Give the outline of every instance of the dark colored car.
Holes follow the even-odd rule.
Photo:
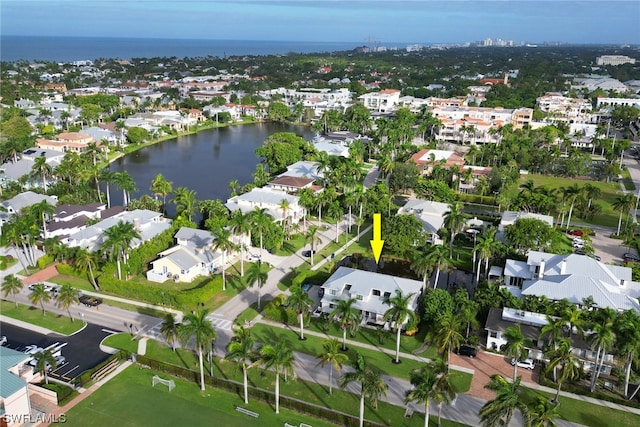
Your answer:
[[[101,304],[102,300],[99,298],[89,296],[85,295],[83,295],[79,297],[80,304],[81,303],[88,307],[95,307]]]
[[[462,356],[467,356],[472,358],[476,356],[477,354],[477,349],[474,347],[466,345],[462,345],[458,350],[457,353]]]
[[[320,287],[318,290],[318,297],[322,298],[324,296],[325,290],[324,288]]]
[[[640,256],[637,255],[633,253],[625,253],[623,256],[624,261],[627,262],[639,262],[640,260]]]
[[[311,257],[311,255],[312,251],[310,250],[306,250],[302,252],[303,257]],[[316,252],[314,249],[313,254],[317,253]]]

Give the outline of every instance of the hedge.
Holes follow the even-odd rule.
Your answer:
[[[303,283],[311,283],[315,285],[323,284],[327,280],[330,275],[329,273],[322,271],[305,270],[297,275],[292,281],[291,286],[302,286]]]

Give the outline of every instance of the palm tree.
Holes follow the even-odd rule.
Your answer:
[[[342,350],[347,351],[346,342],[346,338],[347,330],[350,330],[353,334],[358,328],[361,315],[359,310],[353,306],[357,301],[354,297],[346,300],[333,299],[336,305],[330,313],[330,316],[336,318],[343,330]]]
[[[626,310],[616,319],[617,342],[616,346],[619,354],[625,362],[625,369],[624,396],[628,398],[628,387],[632,364],[637,360],[640,353],[640,317],[634,310]]]
[[[226,256],[228,251],[233,251],[238,247],[232,240],[231,235],[231,231],[227,228],[220,228],[212,233],[214,240],[211,247],[215,250],[218,250],[222,252],[222,267],[223,291],[226,290]]]
[[[583,336],[584,330],[585,321],[584,316],[584,311],[579,308],[574,304],[570,304],[561,314],[562,319],[568,327],[568,332],[567,336],[571,338],[573,334],[573,330],[576,329],[578,336]]]
[[[46,223],[46,218],[54,214],[57,208],[46,200],[42,200],[42,201],[31,206],[29,209],[31,213],[39,218],[42,222],[43,236],[46,236],[47,232]]]
[[[55,370],[57,366],[57,362],[51,351],[48,349],[34,354],[34,358],[36,361],[35,369],[44,376],[45,382],[48,385],[48,379],[47,372],[50,370]]]
[[[436,288],[439,280],[440,272],[443,271],[448,271],[452,263],[451,257],[447,255],[447,251],[445,247],[441,245],[431,245],[428,250],[427,254],[427,258],[431,266],[431,269],[436,269],[436,274],[434,279],[434,283],[433,287]]]
[[[208,345],[217,338],[216,330],[208,318],[209,310],[205,309],[200,309],[184,315],[183,322],[179,329],[179,333],[183,346],[187,346],[188,342],[193,338],[195,341],[195,350],[198,356],[200,372],[201,391],[205,390],[203,359],[203,353]]]
[[[411,258],[412,261],[410,267],[416,274],[423,277],[423,282],[422,291],[424,292],[427,286],[427,282],[432,266],[427,252],[417,250]]]
[[[428,363],[422,368],[415,370],[410,374],[410,381],[412,385],[412,389],[405,392],[405,404],[412,402],[422,402],[425,406],[425,427],[427,427],[429,422],[429,408],[430,400],[438,401],[441,410],[442,403],[449,402],[454,399],[455,395],[445,363],[441,358]],[[440,410],[439,411],[438,420],[440,425]]]
[[[503,336],[507,342],[505,345],[505,353],[507,357],[511,358],[514,369],[513,379],[516,380],[518,366],[517,362],[525,357],[528,351],[527,346],[526,348],[527,341],[522,332],[520,322],[515,325],[507,328]]]
[[[160,328],[160,332],[164,338],[167,343],[171,345],[172,350],[175,352],[176,348],[176,344],[179,339],[180,325],[176,320],[175,315],[169,312],[164,315],[163,321]]]
[[[504,426],[508,426],[513,415],[516,410],[520,410],[526,423],[529,418],[529,411],[527,405],[521,400],[520,393],[520,387],[521,377],[516,378],[512,383],[499,374],[493,374],[489,383],[485,385],[485,388],[496,392],[496,399],[487,402],[481,409],[479,413],[483,426],[487,427],[499,425]]]
[[[57,305],[61,308],[67,311],[70,319],[73,323],[74,320],[71,314],[69,308],[72,304],[79,303],[80,292],[69,284],[63,284],[59,289],[56,297],[55,297]]]
[[[456,202],[451,204],[449,210],[443,215],[444,221],[444,226],[449,230],[450,234],[450,252],[449,257],[452,258],[453,256],[452,252],[453,250],[453,242],[456,234],[459,232],[465,221],[465,215],[463,212],[464,205],[460,202]]]
[[[107,207],[110,208],[111,206],[110,190],[110,186],[111,184],[116,182],[115,173],[115,172],[108,169],[104,169],[101,173],[100,178],[101,181],[105,183],[106,187]]]
[[[192,217],[196,210],[197,206],[196,192],[185,187],[179,187],[175,189],[173,201],[176,206],[176,211],[177,215],[184,215],[191,222]]]
[[[451,313],[447,313],[440,318],[438,328],[433,339],[439,353],[444,360],[449,364],[449,355],[452,349],[460,346],[464,340],[464,338],[460,332],[461,326],[459,319]]]
[[[163,203],[163,208],[162,213],[165,214],[166,202],[166,197],[173,191],[172,182],[166,180],[163,175],[159,173],[154,178],[151,183],[150,189],[155,194],[153,195],[162,197]]]
[[[593,370],[592,371],[591,392],[594,392],[600,372],[602,368],[607,351],[611,349],[615,343],[616,335],[614,331],[614,322],[616,315],[612,309],[607,307],[598,311],[598,316],[599,318],[593,326],[591,335],[589,336],[592,346],[597,348],[596,357]]]
[[[287,214],[290,208],[290,204],[288,200],[284,198],[279,202],[278,207],[282,212],[282,225],[284,234],[286,237],[287,232],[286,231],[288,221],[287,218]]]
[[[234,337],[228,346],[228,352],[225,358],[236,362],[238,366],[242,371],[243,375],[244,395],[244,403],[248,405],[248,384],[247,371],[252,366],[251,362],[254,356],[254,340],[251,334],[251,329],[240,328],[236,330]]]
[[[291,294],[287,297],[285,305],[294,310],[298,315],[300,323],[300,340],[304,340],[304,317],[309,313],[314,302],[307,292],[302,290],[301,286],[294,286],[290,288]]]
[[[583,371],[583,365],[581,361],[573,352],[569,338],[564,338],[559,341],[557,347],[547,354],[550,360],[547,371],[554,369],[554,373],[558,366],[563,367],[557,380],[558,386],[554,401],[557,403],[562,384],[567,380],[574,380],[580,377],[580,375]]]
[[[141,239],[140,235],[132,223],[123,221],[121,220],[115,225],[105,230],[103,234],[106,238],[101,249],[107,254],[110,259],[116,258],[117,265],[118,279],[122,281],[120,262],[121,258],[126,264],[127,254],[133,239]]]
[[[113,175],[113,181],[118,189],[123,190],[123,205],[126,206],[129,204],[130,198],[130,193],[138,190],[132,177],[126,170],[122,172],[115,172]]]
[[[405,296],[400,289],[396,289],[395,295],[386,297],[384,299],[384,304],[391,306],[384,314],[384,320],[395,326],[397,332],[396,353],[395,364],[400,363],[399,356],[401,330],[403,325],[412,322],[416,322],[416,314],[409,304],[415,294],[412,293]]]
[[[263,249],[263,235],[265,231],[267,231],[272,221],[272,217],[267,212],[266,208],[260,208],[256,207],[249,215],[250,215],[251,222],[253,230],[255,230],[259,233],[260,243],[260,257],[262,257]]]
[[[237,179],[233,179],[235,180],[230,181],[228,185],[228,189],[229,187],[231,197],[234,197],[238,195],[238,191],[240,188],[241,187]]]
[[[340,344],[338,339],[332,338],[333,339],[328,339],[323,342],[323,350],[317,357],[321,361],[317,364],[323,367],[327,364],[329,365],[329,395],[332,395],[332,389],[333,379],[332,381],[333,370],[335,369],[339,376],[343,365],[348,359],[347,355],[339,351]]]
[[[578,184],[573,184],[573,185],[563,188],[563,192],[564,194],[565,200],[569,202],[570,206],[567,221],[567,225],[569,227],[575,203],[582,194],[583,188],[579,187]]]
[[[264,272],[262,267],[263,265],[261,259],[256,262],[251,264],[248,270],[247,275],[247,282],[252,286],[257,283],[258,287],[258,310],[260,310],[261,302],[261,290],[268,278],[268,274],[265,270]]]
[[[621,225],[622,219],[623,214],[631,209],[634,203],[634,196],[630,193],[617,196],[612,205],[615,210],[619,210],[620,212],[619,220],[616,234],[620,234]]]
[[[564,329],[566,326],[566,322],[562,318],[554,317],[547,315],[546,318],[546,324],[541,328],[540,333],[540,339],[548,338],[548,346],[552,351],[556,349],[560,340],[564,333]],[[554,376],[554,381],[556,381],[557,375],[555,366],[553,370]]]
[[[294,380],[296,377],[294,366],[294,356],[293,352],[286,342],[281,340],[275,346],[269,345],[264,345],[260,348],[259,355],[259,359],[257,363],[263,364],[268,369],[272,367],[275,369],[276,382],[275,383],[275,413],[279,415],[279,391],[280,373],[282,372],[286,375],[290,375]]]
[[[31,173],[35,177],[40,177],[42,181],[42,186],[45,193],[47,192],[46,177],[53,175],[53,168],[47,162],[45,157],[39,157],[41,156],[35,158]]]
[[[78,247],[74,253],[73,259],[75,268],[82,273],[88,272],[90,281],[94,288],[99,291],[100,289],[97,283],[93,272],[96,267],[97,269],[98,260],[98,256],[94,253],[90,252],[86,249],[82,247]]]
[[[14,302],[17,308],[18,307],[16,295],[19,294],[23,287],[24,286],[21,280],[13,274],[8,274],[4,279],[1,288],[5,298],[10,294],[12,294],[14,298]]]
[[[252,230],[249,215],[245,215],[239,210],[232,213],[231,220],[231,227],[232,231],[236,234],[236,239],[241,252],[241,277],[244,277],[244,262],[246,245],[244,243],[244,236],[250,234],[251,230]]]
[[[344,389],[350,382],[356,382],[360,384],[361,393],[360,400],[359,426],[362,427],[364,423],[364,410],[365,398],[369,401],[375,409],[377,402],[380,396],[386,395],[387,385],[381,377],[379,372],[367,366],[364,359],[358,352],[354,364],[355,371],[346,373],[340,378],[339,383],[340,387]]]
[[[35,305],[40,304],[43,312],[43,317],[46,313],[44,303],[51,301],[51,295],[45,288],[44,283],[39,283],[34,286],[32,291],[29,296],[30,301]]]
[[[529,425],[532,427],[555,427],[558,425],[554,420],[560,416],[558,409],[559,404],[556,402],[552,402],[543,396],[539,396],[530,411]]]
[[[318,235],[319,229],[317,225],[310,225],[305,235],[305,244],[308,243],[310,244],[310,253],[311,257],[310,258],[312,267],[314,264],[314,254],[316,245],[318,245],[322,243],[320,236]]]
[[[584,191],[588,200],[587,210],[591,209],[593,199],[597,198],[601,195],[602,191],[601,191],[600,187],[594,185],[589,183],[586,183],[583,188]]]

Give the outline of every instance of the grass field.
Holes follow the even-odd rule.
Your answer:
[[[85,323],[77,319],[73,322],[65,315],[60,315],[48,312],[44,316],[40,307],[34,307],[18,304],[17,308],[12,301],[0,300],[0,313],[4,316],[19,320],[48,329],[63,335],[69,335],[78,331],[84,327]],[[45,308],[50,304],[45,303]]]
[[[530,174],[521,176],[520,184],[532,179],[536,187],[543,186],[551,189],[570,186],[577,183],[581,188],[584,184],[589,183],[601,189],[601,196],[593,202],[598,203],[602,208],[601,212],[590,221],[580,217],[580,212],[573,211],[572,222],[582,222],[611,227],[616,227],[618,222],[619,212],[614,211],[612,204],[617,196],[622,193],[619,183],[605,183],[605,182],[570,179],[543,175]]]

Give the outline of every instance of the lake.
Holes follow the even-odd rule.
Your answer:
[[[271,123],[259,123],[255,124],[232,126],[201,131],[197,133],[162,142],[139,150],[115,161],[109,166],[110,170],[117,172],[127,171],[134,179],[139,191],[131,194],[132,198],[138,198],[144,194],[153,195],[149,188],[154,177],[160,172],[168,181],[173,182],[173,189],[183,186],[196,191],[197,200],[220,199],[225,203],[230,194],[228,183],[236,178],[241,186],[253,181],[252,175],[260,159],[255,154],[255,150],[272,134],[278,132],[292,132],[308,140],[315,134],[310,127],[296,126]],[[122,203],[122,192],[111,186],[111,204],[116,205]],[[167,212],[170,216],[174,211],[173,204],[167,203]]]

